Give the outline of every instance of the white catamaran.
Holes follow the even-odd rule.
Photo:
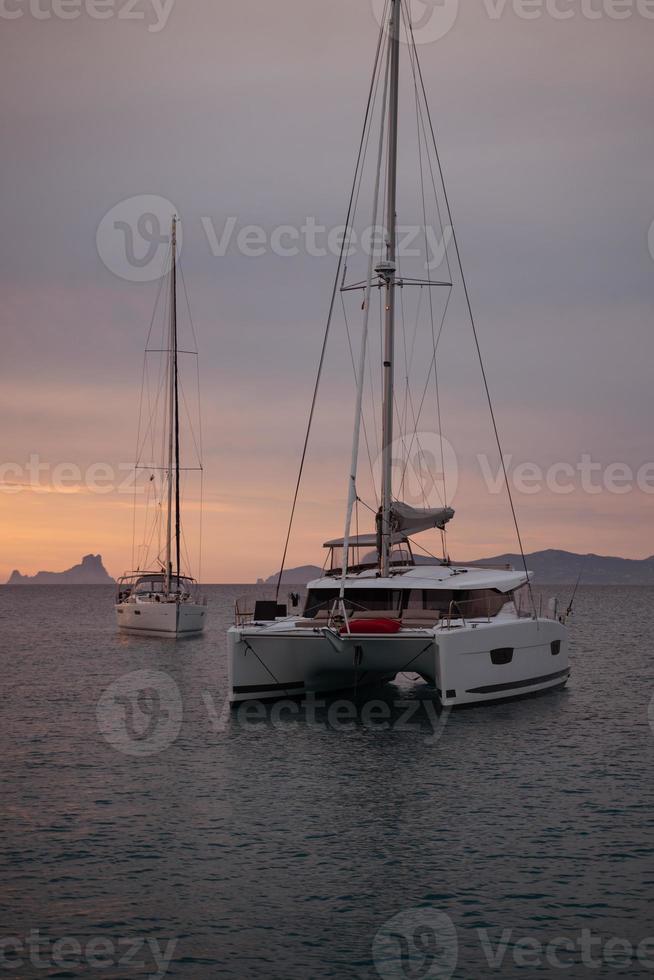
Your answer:
[[[416,92],[426,102],[425,90],[405,0],[387,0],[387,15],[379,38],[373,83],[383,88],[378,158],[372,227],[377,225],[377,200],[385,210],[385,251],[369,262],[367,279],[357,285],[364,293],[361,353],[357,368],[357,401],[344,537],[326,542],[328,557],[324,576],[310,583],[303,615],[289,617],[277,602],[258,603],[252,615],[239,615],[229,634],[229,695],[232,702],[338,691],[392,678],[404,671],[417,674],[434,687],[443,706],[467,705],[533,694],[564,686],[569,676],[567,628],[554,605],[545,616],[537,611],[526,566],[520,569],[457,564],[445,556],[430,563],[415,557],[411,536],[430,529],[444,530],[455,514],[451,507],[416,507],[398,500],[393,489],[395,337],[399,290],[418,283],[401,276],[397,243],[397,178],[400,59],[402,24]],[[351,533],[354,509],[358,503],[357,475],[371,290],[375,289],[383,299],[381,357],[382,416],[381,491],[374,534]],[[475,342],[477,335],[446,194],[445,208]],[[343,252],[333,292],[338,290],[343,263]],[[370,101],[361,145],[368,142],[367,130]],[[453,286],[424,280],[422,287]],[[434,137],[430,119],[425,131]]]
[[[174,637],[202,632],[206,623],[207,599],[200,594],[198,582],[183,570],[180,479],[180,394],[177,301],[177,218],[173,216],[171,237],[168,303],[167,346],[156,353],[166,355],[159,393],[163,392],[165,421],[163,436],[166,457],[163,472],[162,494],[155,502],[155,515],[152,526],[146,526],[146,560],[144,566],[119,578],[115,608],[119,630],[128,633]],[[156,487],[156,465],[152,463],[146,467],[139,466],[139,453],[137,453],[137,468],[153,470],[148,487]],[[148,553],[155,538],[157,551],[151,566]],[[148,427],[154,424],[150,417]]]

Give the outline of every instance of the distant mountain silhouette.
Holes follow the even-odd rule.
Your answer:
[[[571,584],[576,582],[581,571],[581,583],[591,585],[654,585],[654,556],[643,560],[629,559],[592,554],[582,555],[559,550],[546,550],[526,555],[528,569],[534,572],[536,584]],[[522,566],[521,556],[514,554],[503,554],[483,561],[494,564],[509,563],[518,569]]]
[[[63,572],[53,572],[41,571],[33,576],[24,576],[18,571],[14,571],[8,580],[7,585],[52,585],[56,584],[69,585],[91,585],[112,584],[115,580],[108,574],[103,565],[101,555],[88,555],[83,558],[81,563]]]
[[[559,550],[545,550],[526,555],[527,567],[534,572],[536,584],[562,585],[575,584],[581,571],[581,583],[591,585],[654,585],[654,556],[643,560],[608,557],[591,554],[586,556]],[[321,577],[323,571],[316,566],[308,565],[285,570],[282,580],[284,585],[304,585],[313,579]],[[518,569],[522,567],[522,557],[516,554],[505,554],[460,564],[510,565]],[[416,564],[432,564],[433,560],[415,554]],[[265,580],[265,584],[277,584],[277,574]]]
[[[285,570],[282,577],[282,585],[303,585],[312,580],[319,578],[324,574],[320,567],[312,565],[307,565]],[[259,584],[276,585],[279,577],[279,572],[271,576],[264,581],[259,579]]]

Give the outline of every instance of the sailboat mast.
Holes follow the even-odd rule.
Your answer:
[[[178,356],[177,301],[177,216],[173,220],[172,242],[173,254],[173,365],[174,391],[174,430],[175,452],[175,549],[177,584],[178,590],[180,586],[179,579],[181,572],[181,523],[180,500],[180,444],[179,421],[179,389]]]
[[[381,530],[380,569],[382,577],[389,574],[392,543],[391,510],[392,504],[392,462],[394,391],[394,348],[395,326],[396,258],[396,214],[398,123],[399,61],[401,0],[391,0],[391,14],[389,40],[389,55],[390,69],[388,115],[388,172],[386,215],[387,247],[386,261],[381,263],[378,270],[386,281],[385,298],[386,302],[385,319],[383,374],[382,465]]]
[[[176,396],[176,347],[177,343],[176,328],[176,215],[172,221],[171,244],[170,303],[170,312],[168,358],[168,450],[167,473],[167,522],[166,545],[165,578],[166,593],[170,593],[171,587],[172,563],[172,553],[173,489],[173,475],[176,468],[178,477],[178,469],[175,465]]]

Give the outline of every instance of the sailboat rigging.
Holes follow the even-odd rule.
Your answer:
[[[178,319],[178,218],[173,216],[171,230],[167,347],[163,352],[166,356],[165,399],[165,433],[166,455],[164,470],[165,478],[165,539],[162,558],[157,556],[158,569],[151,571],[136,570],[119,579],[116,607],[118,626],[121,631],[175,636],[202,632],[206,618],[206,598],[200,594],[197,581],[183,571],[182,546],[180,427],[180,393]],[[137,461],[137,469],[143,468]]]
[[[383,83],[372,224],[375,228],[384,168],[384,237],[382,253],[375,258],[371,248],[365,282],[346,283],[347,234],[343,239],[284,553],[286,558],[337,290],[364,289],[361,352],[355,368],[356,401],[344,536],[324,543],[329,555],[324,576],[310,583],[303,616],[284,617],[278,603],[262,604],[251,620],[239,618],[229,632],[230,701],[276,697],[283,693],[328,692],[359,685],[362,677],[371,682],[389,680],[410,667],[432,686],[443,705],[456,706],[540,693],[566,684],[569,674],[566,626],[554,618],[538,616],[531,594],[531,574],[526,567],[516,513],[508,484],[507,488],[524,567],[519,569],[456,564],[446,556],[428,563],[414,559],[412,536],[433,528],[443,533],[455,514],[444,498],[438,508],[425,499],[421,507],[397,498],[393,483],[396,401],[396,322],[401,291],[411,285],[430,290],[442,286],[448,289],[441,328],[448,310],[454,280],[447,253],[448,282],[402,275],[398,245],[398,143],[401,33],[403,27],[415,91],[420,153],[420,126],[431,139],[465,303],[471,323],[497,446],[502,457],[500,440],[436,144],[406,0],[388,0],[382,25],[347,220],[359,195],[363,164],[361,147],[367,147],[381,78]],[[381,297],[381,485],[373,534],[352,534],[353,515],[360,499],[357,484],[361,429],[365,429],[362,410],[372,290]],[[427,380],[433,369],[440,422],[436,355],[438,347],[431,310],[433,352]],[[531,601],[531,609],[522,603],[525,590]],[[414,423],[415,436],[424,398]],[[427,127],[420,99],[424,99]]]

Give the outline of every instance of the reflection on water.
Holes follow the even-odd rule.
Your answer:
[[[654,688],[651,654],[654,589],[580,589],[573,628],[572,679],[567,690],[530,700],[455,712],[440,712],[425,684],[403,675],[393,685],[326,699],[285,700],[276,704],[226,707],[225,630],[231,620],[233,599],[248,590],[238,586],[209,588],[210,622],[205,636],[179,641],[116,635],[110,588],[0,588],[2,681],[2,934],[23,941],[23,967],[7,975],[131,977],[160,974],[190,978],[448,976],[456,957],[456,976],[559,975],[546,946],[561,936],[571,942],[569,976],[613,975],[605,945],[612,938],[633,944],[633,956],[619,976],[644,976],[637,944],[654,933],[649,904],[652,889],[654,736],[647,715]],[[515,946],[525,939],[543,947],[529,968],[516,963]],[[104,940],[105,968],[89,967],[89,945]],[[72,940],[63,968],[53,960],[54,943],[65,936]],[[43,966],[35,967],[27,941],[36,930]],[[589,966],[582,941],[594,936],[598,966]],[[122,962],[129,943],[142,945],[130,963]]]

